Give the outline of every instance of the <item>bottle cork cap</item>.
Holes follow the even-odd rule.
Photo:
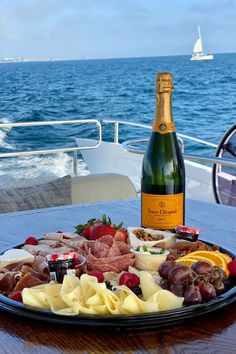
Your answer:
[[[171,73],[167,72],[161,72],[157,74],[156,85],[157,92],[171,92],[173,89],[173,77]]]

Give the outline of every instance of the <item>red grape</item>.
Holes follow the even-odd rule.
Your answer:
[[[184,293],[184,303],[188,305],[197,304],[203,303],[202,302],[202,296],[199,287],[198,287],[194,285],[189,285],[186,289]]]
[[[215,281],[214,280],[213,285],[214,287],[217,295],[219,295],[225,292],[225,284],[220,279]]]
[[[201,285],[200,290],[202,297],[205,301],[208,301],[214,298],[215,296],[216,298],[216,292],[215,288],[212,283],[207,282],[203,282]]]
[[[192,268],[195,273],[199,275],[202,275],[211,273],[213,271],[213,267],[211,263],[205,260],[200,260],[198,261],[192,265]]]
[[[172,283],[181,283],[186,281],[187,280],[191,280],[192,278],[192,272],[191,268],[185,265],[177,265],[175,266],[169,270],[168,277],[169,282]]]
[[[163,279],[167,279],[168,277],[169,270],[172,268],[176,265],[176,262],[171,260],[167,260],[169,261],[165,261],[161,263],[158,269],[158,271],[160,275]]]
[[[177,296],[182,297],[184,293],[184,285],[180,283],[176,283],[178,284],[171,284],[169,290]]]

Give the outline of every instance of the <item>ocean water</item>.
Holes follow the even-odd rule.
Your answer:
[[[155,107],[155,81],[156,73],[162,71],[171,71],[174,77],[173,112],[176,127],[178,132],[194,136],[217,144],[228,128],[236,123],[236,54],[216,54],[213,61],[205,62],[191,62],[189,56],[178,56],[118,59],[15,63],[0,64],[0,123],[82,119],[116,119],[147,124],[151,124],[153,119]],[[0,130],[0,152],[9,152],[75,146],[75,137],[96,137],[96,131],[89,126],[70,125],[66,126],[50,126],[30,128],[16,128]],[[62,176],[72,171],[71,157],[63,153],[55,155],[0,159],[0,175],[7,174],[31,177],[42,175]],[[138,129],[133,130],[121,128],[121,141],[134,138],[148,137],[148,132]],[[214,156],[214,149],[198,145],[186,143],[185,148],[186,153],[209,153]],[[114,132],[105,130],[103,138],[112,141]],[[87,174],[86,167],[80,158],[79,174]]]

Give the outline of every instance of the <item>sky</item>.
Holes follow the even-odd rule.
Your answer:
[[[215,53],[236,52],[236,0],[99,0],[0,0],[0,58],[7,57],[70,59],[82,59],[137,57],[191,54],[197,35],[197,24],[201,27],[204,51],[208,53]]]

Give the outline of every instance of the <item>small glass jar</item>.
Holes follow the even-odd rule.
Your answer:
[[[187,226],[183,225],[179,225],[175,227],[176,238],[179,239],[180,239],[192,242],[196,242],[198,239],[200,233],[200,229]]]
[[[69,252],[71,253],[55,254],[47,255],[46,258],[48,264],[50,275],[50,280],[58,283],[62,283],[65,275],[69,275],[78,276],[80,275],[82,270],[82,266],[84,265],[86,260],[83,256],[79,255],[75,252]]]

